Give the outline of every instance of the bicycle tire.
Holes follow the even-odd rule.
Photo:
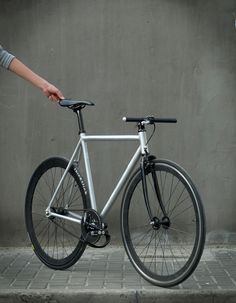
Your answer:
[[[81,228],[79,224],[55,216],[50,218],[46,217],[46,209],[57,186],[68,164],[68,160],[58,157],[54,157],[46,160],[40,164],[33,174],[29,183],[26,195],[25,206],[25,214],[26,228],[34,250],[39,259],[48,267],[61,270],[65,269],[76,263],[83,253],[86,247],[86,245],[81,235]],[[71,211],[81,215],[83,214],[83,210],[89,208],[90,204],[87,193],[86,187],[76,167],[72,164],[56,196],[52,205],[55,211],[65,214]]]
[[[175,163],[167,160],[155,160],[154,168],[149,167],[146,171],[147,189],[149,197],[149,204],[155,216],[164,222],[154,189],[153,180],[150,176],[153,169],[157,177],[161,195],[170,223],[169,227],[162,225],[150,225],[150,220],[144,200],[142,185],[142,178],[140,169],[134,173],[129,182],[124,193],[121,211],[121,230],[124,247],[129,258],[134,267],[141,276],[152,284],[163,287],[172,287],[182,282],[190,276],[195,269],[199,262],[204,248],[205,238],[205,216],[200,196],[189,175],[179,166]]]

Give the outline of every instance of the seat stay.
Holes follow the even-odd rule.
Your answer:
[[[76,146],[76,147],[73,153],[65,170],[57,186],[55,191],[54,192],[52,197],[47,208],[46,207],[46,212],[47,216],[49,216],[53,214],[50,209],[55,198],[69,170],[70,169],[73,162],[81,145],[81,139],[80,139]]]

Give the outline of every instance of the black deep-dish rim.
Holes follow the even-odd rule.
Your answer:
[[[43,175],[51,169],[56,168],[60,168],[63,170],[68,166],[68,160],[58,157],[54,157],[48,159],[41,163],[35,171],[31,178],[28,188],[26,196],[25,213],[26,227],[35,252],[36,254],[43,263],[49,267],[55,269],[65,269],[73,265],[80,257],[84,251],[86,245],[78,233],[78,243],[73,250],[69,255],[61,259],[57,259],[53,258],[47,254],[41,246],[38,240],[35,232],[33,220],[32,215],[32,205],[35,193],[38,183]],[[81,195],[82,207],[84,209],[89,208],[89,201],[86,194],[84,189],[85,185],[82,180],[82,178],[78,175],[78,171],[72,165],[69,171],[71,178],[73,178],[77,185]]]
[[[203,251],[205,239],[205,218],[203,209],[201,199],[191,179],[185,171],[175,163],[165,160],[161,161],[156,161],[155,166],[157,170],[163,169],[167,170],[180,178],[187,188],[192,200],[194,201],[194,209],[197,214],[198,227],[196,231],[196,236],[191,256],[184,266],[182,270],[177,271],[176,273],[169,276],[163,276],[155,274],[146,268],[140,260],[135,251],[131,238],[129,228],[129,214],[130,200],[137,184],[142,181],[140,171],[136,172],[131,179],[126,189],[123,200],[121,211],[121,229],[124,245],[129,258],[137,271],[147,280],[153,284],[165,287],[175,286],[185,280],[195,269],[201,257]],[[150,173],[150,170],[146,173]]]

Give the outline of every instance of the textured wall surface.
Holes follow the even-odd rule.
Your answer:
[[[153,152],[162,158],[169,158],[179,163],[190,173],[200,192],[205,206],[207,220],[208,240],[226,242],[233,240],[236,229],[236,54],[236,31],[233,24],[236,13],[236,2],[232,0],[223,1],[217,0],[100,0],[39,1],[27,0],[0,0],[0,43],[33,69],[60,88],[65,96],[95,100],[96,106],[85,110],[87,133],[122,134],[135,134],[135,128],[122,122],[122,115],[153,115],[177,117],[178,125],[160,125],[152,144]],[[0,190],[0,245],[25,245],[26,237],[24,221],[24,199],[28,182],[34,168],[44,159],[52,155],[70,156],[77,139],[77,128],[76,121],[71,112],[47,101],[39,90],[1,68],[0,73]],[[135,148],[134,144],[92,144],[90,155],[95,168],[94,182],[100,209],[126,163],[124,155],[130,156]],[[107,222],[114,223],[114,242],[119,231],[119,218],[120,197]]]

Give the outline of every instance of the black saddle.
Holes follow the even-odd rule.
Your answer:
[[[90,101],[80,100],[64,99],[62,100],[60,100],[59,103],[62,107],[67,107],[73,110],[79,110],[85,107],[86,106],[91,106],[95,105],[94,103]]]

